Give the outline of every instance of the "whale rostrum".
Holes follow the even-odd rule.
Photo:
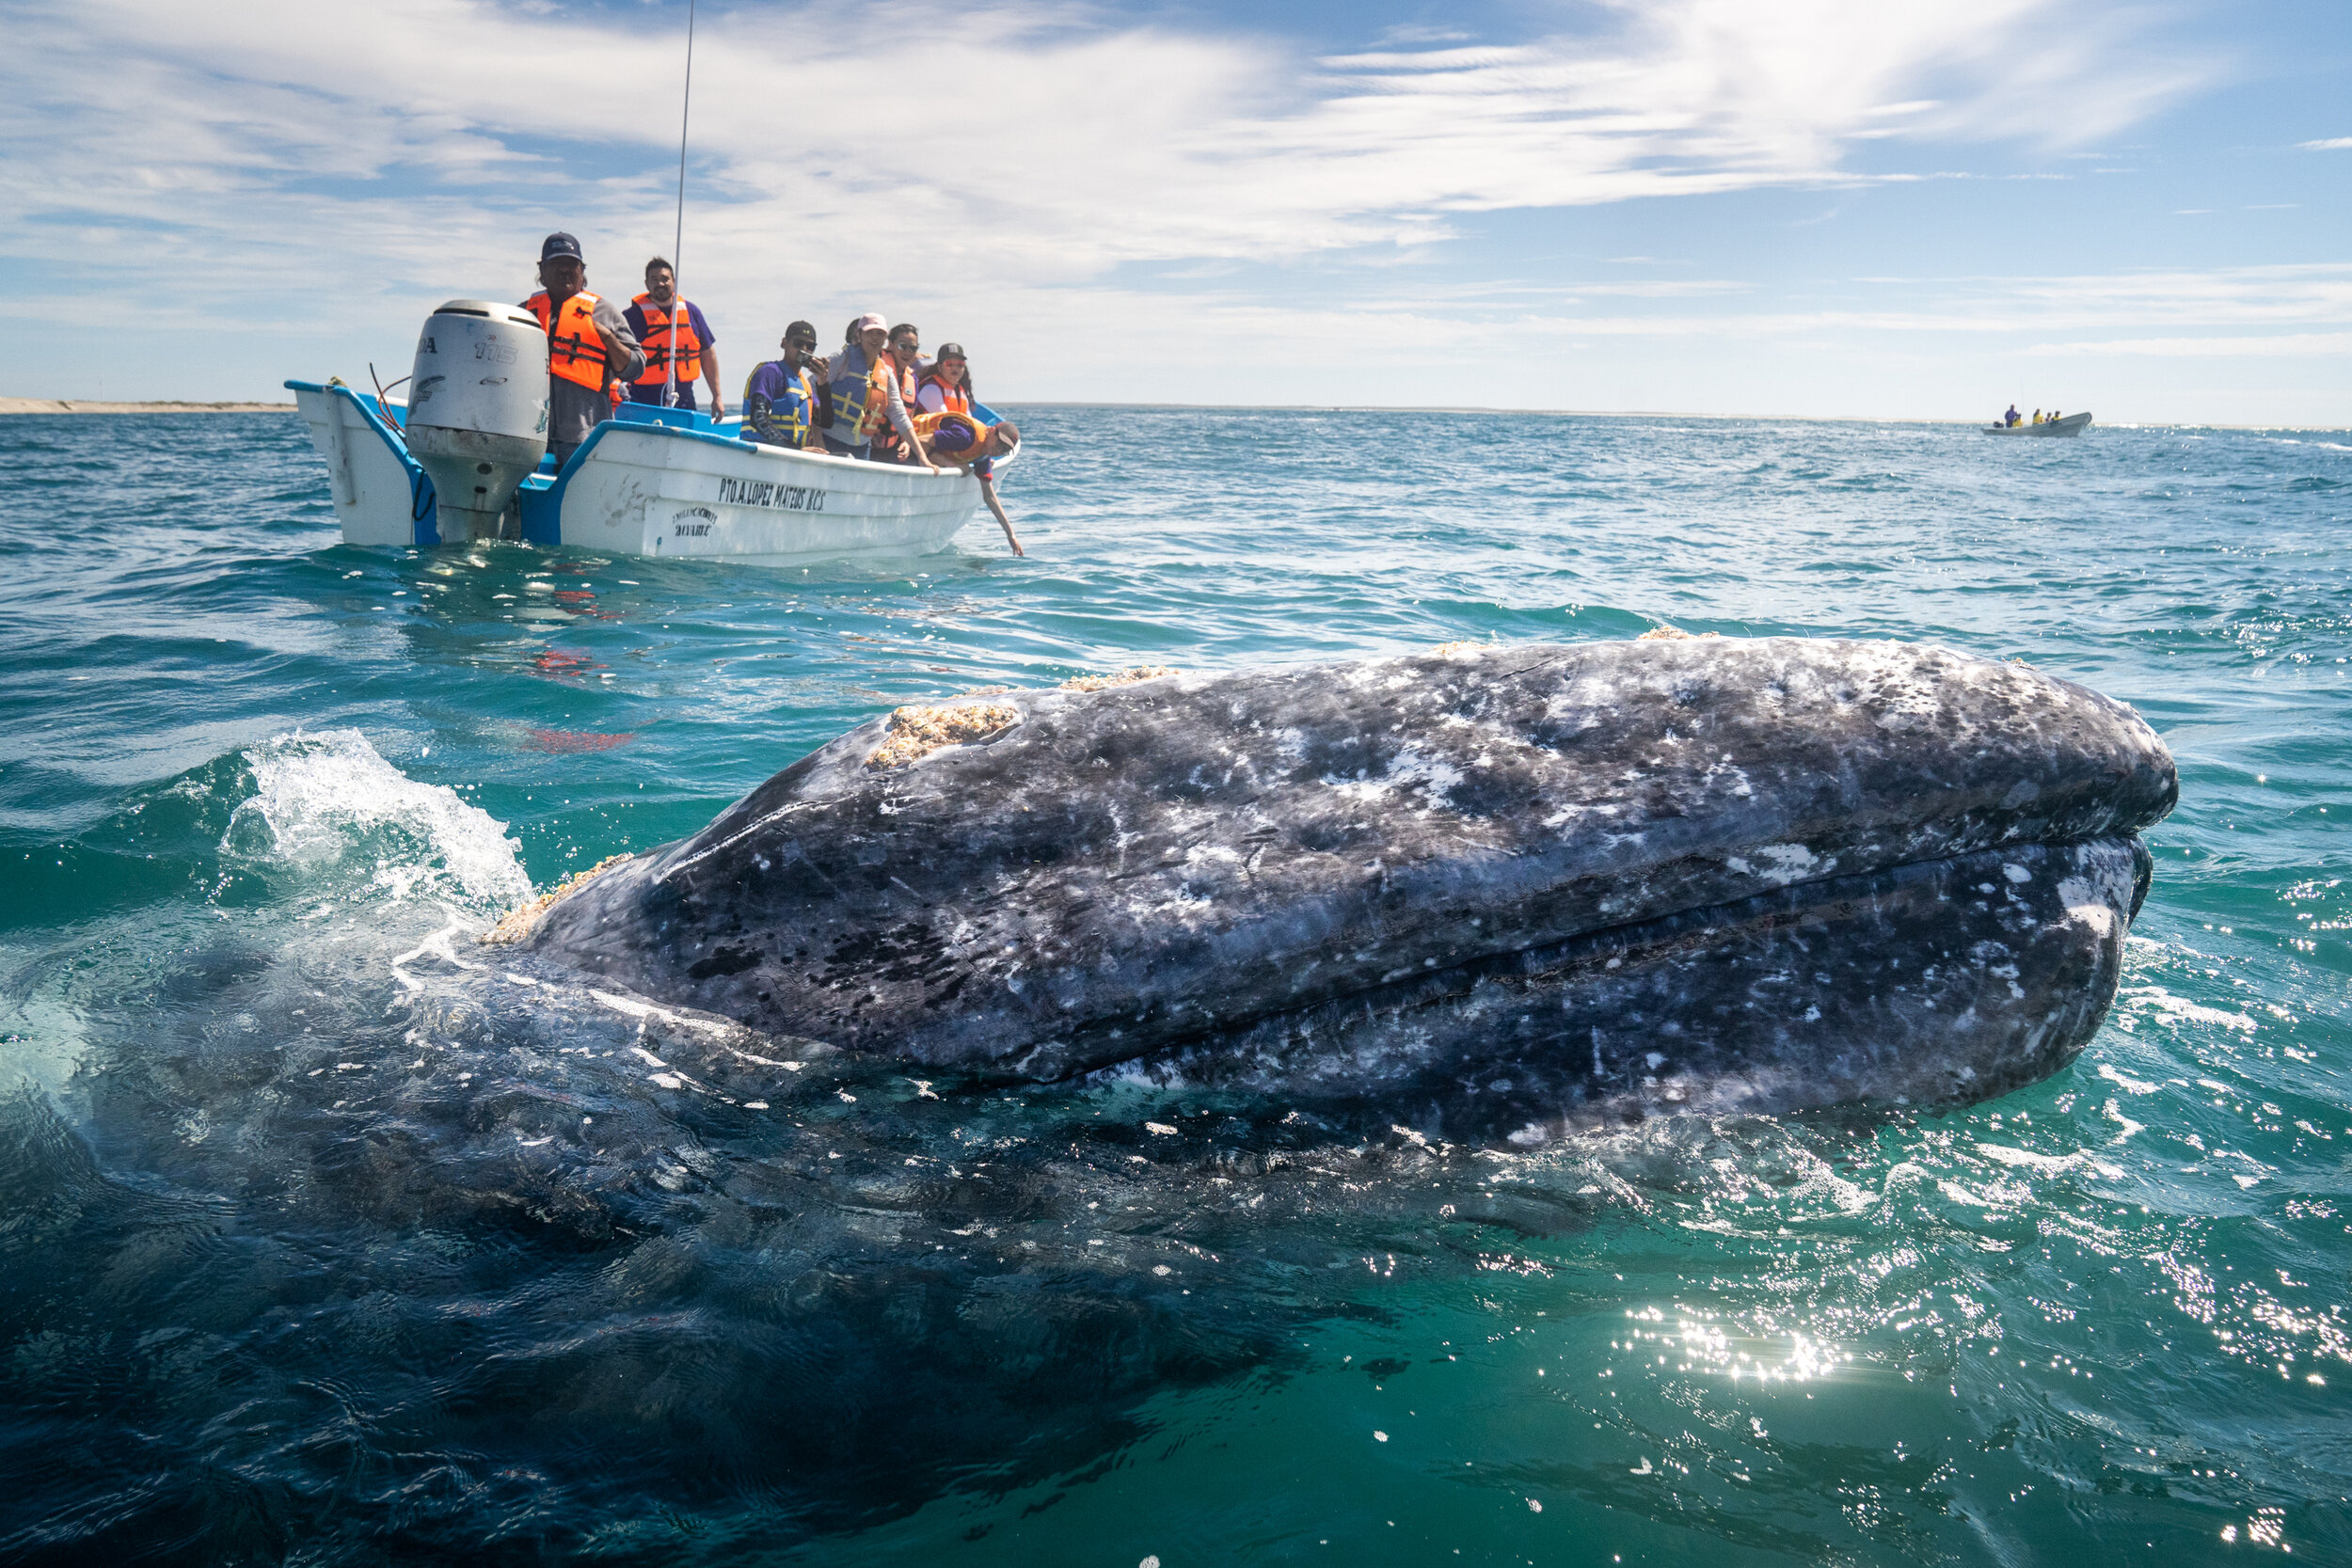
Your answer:
[[[2178,799],[2169,751],[2128,706],[2022,665],[1893,641],[1704,639],[1556,645],[1455,645],[1431,654],[980,695],[863,724],[780,772],[691,837],[624,862],[565,892],[517,933],[537,951],[653,998],[729,1017],[757,1030],[1001,1081],[1118,1073],[1364,1113],[1451,1136],[1540,1139],[1565,1125],[1672,1107],[1776,1111],[1852,1101],[1930,1103],[2000,1094],[2065,1066],[2104,1018],[2152,864],[2137,835]]]

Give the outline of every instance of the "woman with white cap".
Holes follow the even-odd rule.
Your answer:
[[[833,421],[824,434],[825,449],[832,454],[871,459],[873,436],[883,428],[893,429],[932,473],[941,471],[921,442],[903,396],[899,368],[888,350],[888,326],[882,314],[868,312],[852,323],[853,339],[833,361],[826,396]]]

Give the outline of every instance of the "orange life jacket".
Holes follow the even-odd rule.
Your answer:
[[[606,390],[609,369],[606,348],[593,318],[599,297],[583,290],[566,299],[550,326],[549,296],[543,290],[525,302],[549,338],[549,372],[594,390]]]
[[[899,386],[901,402],[911,419],[918,411],[916,379],[914,367],[898,367],[895,350],[885,350],[885,358]],[[878,454],[904,455],[904,442],[896,430],[887,420],[885,397],[885,411],[882,422],[873,436],[873,447]]]
[[[636,385],[666,384],[669,378],[669,367],[674,352],[677,361],[676,377],[680,384],[691,384],[700,377],[702,345],[682,298],[667,309],[652,302],[650,294],[641,293],[630,302],[641,310],[646,328],[642,341],[646,356],[645,370],[636,377]]]
[[[922,387],[937,386],[943,393],[945,412],[970,413],[971,400],[967,389],[961,384],[951,384],[935,372],[923,378]]]
[[[994,433],[993,428],[966,410],[949,408],[940,412],[914,415],[913,423],[934,462],[951,465],[974,462],[989,453]]]

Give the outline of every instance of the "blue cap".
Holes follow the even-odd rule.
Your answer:
[[[585,261],[578,240],[568,232],[559,231],[548,235],[542,245],[541,263],[554,259],[569,258]]]

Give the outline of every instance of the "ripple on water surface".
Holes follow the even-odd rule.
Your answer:
[[[340,547],[321,468],[294,420],[267,416],[0,420],[0,1554],[13,1560],[507,1557],[960,1562],[1325,1560],[2170,1561],[2267,1549],[2322,1561],[2352,1556],[2344,890],[2341,839],[2352,439],[2340,433],[2099,430],[2078,443],[1998,443],[1929,425],[1034,408],[1007,492],[1033,558],[1007,560],[987,527],[930,560],[785,573],[496,546],[420,555]],[[808,748],[898,702],[1147,662],[1200,669],[1495,640],[1622,638],[1665,619],[1694,629],[1931,638],[2084,681],[2137,704],[2175,749],[2184,783],[2110,1022],[2074,1069],[2002,1101],[1944,1116],[1658,1121],[1533,1152],[1320,1140],[1265,1108],[1112,1086],[1015,1094],[769,1054],[742,1037],[639,1008],[464,939],[533,884],[679,835]]]

